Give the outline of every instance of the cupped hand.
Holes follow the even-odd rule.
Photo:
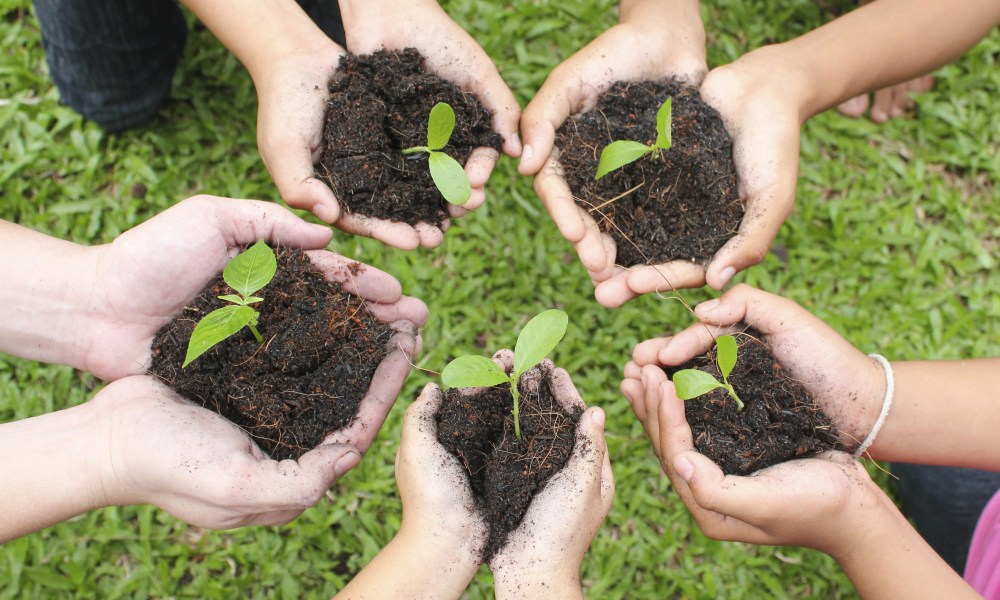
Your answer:
[[[765,258],[780,228],[794,207],[799,156],[799,138],[802,119],[797,98],[791,91],[793,84],[782,81],[783,70],[769,61],[770,49],[764,48],[742,58],[734,63],[711,70],[700,87],[701,98],[718,111],[734,142],[733,154],[739,181],[739,198],[746,211],[738,230],[705,266],[677,261],[663,265],[640,267],[628,270],[618,270],[598,285],[597,296],[606,306],[618,306],[641,294],[708,285],[715,289],[722,289],[736,273],[760,262]]]
[[[699,322],[674,336],[643,341],[634,348],[631,361],[626,365],[621,390],[631,400],[641,397],[643,380],[662,365],[677,366],[710,350],[716,336],[741,330],[744,325],[754,327],[765,337],[769,348],[789,376],[804,386],[814,400],[834,422],[840,431],[842,442],[849,448],[856,448],[870,431],[880,411],[886,385],[884,372],[880,364],[858,350],[825,323],[792,301],[739,283],[718,299],[699,304],[694,310]]]
[[[583,411],[577,426],[573,452],[563,469],[556,473],[533,499],[518,528],[511,532],[507,542],[490,561],[490,567],[494,574],[498,597],[530,597],[533,592],[547,591],[547,597],[560,597],[564,594],[575,596],[579,589],[579,569],[584,556],[608,512],[614,495],[614,480],[604,436],[605,414],[599,407]],[[548,380],[552,394],[566,410],[579,411],[586,407],[565,370],[555,368],[550,360],[544,359],[539,367],[522,376],[521,385],[526,395]],[[504,367],[512,356],[507,351],[493,358]]]
[[[489,529],[476,507],[469,481],[457,457],[451,454],[438,442],[436,415],[443,401],[443,392],[434,383],[428,383],[418,398],[406,411],[400,445],[396,460],[396,478],[403,506],[403,519],[400,535],[429,552],[445,552],[464,563],[471,562],[472,574],[478,569]]]
[[[324,226],[306,223],[286,209],[272,203],[199,196],[184,201],[116,238],[111,244],[91,248],[93,271],[82,275],[89,281],[86,322],[80,325],[79,344],[85,349],[82,368],[107,381],[145,372],[150,363],[150,346],[155,333],[194,298],[244,246],[261,239],[275,245],[312,250],[323,248],[330,241],[331,231]],[[344,283],[346,289],[366,299],[376,316],[385,321],[407,321],[412,324],[409,334],[414,339],[412,328],[421,326],[427,319],[426,306],[418,300],[402,296],[400,284],[390,275],[367,266],[360,270],[346,268],[354,262],[329,252],[316,250],[309,256],[330,278]]]
[[[151,376],[132,376],[110,383],[90,401],[99,416],[100,437],[108,446],[101,455],[106,461],[101,471],[101,482],[107,505],[152,504],[193,525],[215,529],[225,529],[248,525],[279,525],[291,521],[307,508],[316,504],[335,481],[360,462],[359,450],[347,445],[325,443],[296,460],[275,461],[268,458],[240,428],[210,410],[187,403]]]
[[[519,170],[522,175],[535,175],[535,190],[561,233],[574,247],[596,286],[625,270],[615,267],[616,249],[612,237],[601,233],[590,213],[576,205],[553,147],[556,131],[570,116],[593,109],[599,96],[618,81],[660,80],[678,78],[698,85],[706,72],[704,31],[696,5],[682,2],[672,3],[639,2],[622,11],[620,24],[610,28],[552,71],[541,88],[525,109],[520,121],[524,144]],[[597,298],[602,304],[611,305],[615,295],[600,291]]]
[[[353,0],[341,2],[349,51],[359,54],[368,53],[381,49],[392,50],[415,48],[425,57],[428,68],[442,78],[477,96],[493,116],[493,127],[504,139],[502,150],[510,156],[520,156],[521,146],[518,136],[519,105],[489,57],[479,44],[467,33],[433,0],[418,0],[402,4],[380,0]],[[457,217],[480,206],[485,201],[485,185],[499,157],[495,149],[483,147],[473,151],[465,166],[472,189],[472,197],[461,207],[449,205],[450,216]]]
[[[857,545],[867,530],[866,525],[876,522],[875,511],[895,512],[892,503],[871,479],[862,465],[843,452],[828,452],[818,457],[787,462],[764,469],[748,477],[725,475],[715,463],[695,450],[691,430],[685,418],[684,403],[677,396],[673,385],[660,367],[648,365],[641,369],[639,385],[628,387],[626,394],[636,415],[642,423],[665,472],[704,533],[714,539],[772,545],[791,545],[815,548],[840,558]]]

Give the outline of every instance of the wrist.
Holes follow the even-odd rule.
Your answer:
[[[707,71],[706,46],[705,33],[697,0],[678,0],[666,3],[659,0],[635,0],[631,2],[623,0],[620,5],[620,16],[619,27],[628,28],[641,40],[641,47],[651,49],[660,48],[661,52],[656,61],[656,67],[664,77],[679,76],[699,84]]]
[[[717,69],[736,80],[744,93],[751,94],[759,94],[766,90],[782,104],[790,107],[797,112],[799,125],[823,109],[817,108],[822,102],[818,84],[812,80],[816,74],[809,69],[786,44],[775,44],[762,47],[744,55],[734,62]]]
[[[185,4],[242,63],[256,84],[290,57],[306,57],[321,54],[331,46],[339,48],[312,20],[296,2],[263,2],[259,0],[241,3],[236,10],[231,5],[210,0],[183,0]]]
[[[569,567],[541,568],[534,564],[531,569],[522,568],[521,564],[511,562],[507,563],[501,559],[499,565],[491,564],[491,570],[494,576],[495,595],[497,599],[568,599],[583,598],[578,564],[576,568]]]
[[[482,541],[463,533],[478,531],[475,527],[463,528],[457,537],[446,531],[436,531],[430,526],[411,529],[405,522],[391,543],[403,549],[409,558],[409,572],[423,574],[433,579],[432,588],[442,590],[455,590],[454,594],[441,593],[441,597],[459,597],[479,570],[481,563]]]

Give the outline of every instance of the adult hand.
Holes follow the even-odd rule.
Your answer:
[[[552,71],[539,91],[525,109],[521,119],[524,147],[519,168],[521,175],[535,175],[535,190],[561,233],[574,247],[598,289],[597,299],[606,306],[620,305],[614,291],[606,292],[598,284],[626,271],[615,267],[616,246],[610,236],[602,234],[587,211],[577,206],[563,176],[562,166],[552,151],[556,131],[570,116],[593,109],[599,96],[618,81],[660,80],[675,77],[698,85],[706,72],[704,31],[696,2],[640,2],[622,3],[620,23],[609,29]]]
[[[210,410],[187,403],[151,376],[134,376],[113,382],[98,393],[90,403],[97,414],[99,439],[102,444],[100,482],[107,505],[152,504],[193,525],[216,529],[225,529],[247,525],[279,525],[293,520],[305,509],[314,505],[343,474],[358,464],[362,450],[349,445],[325,442],[296,460],[275,461],[268,459],[240,428]]]
[[[507,542],[490,561],[498,598],[570,598],[581,598],[579,572],[582,560],[593,539],[609,511],[614,494],[614,481],[604,435],[605,412],[598,408],[584,410],[576,428],[576,440],[573,452],[565,466],[551,478],[540,493],[534,497],[518,528],[511,532]],[[526,395],[549,379],[550,391],[566,410],[583,410],[584,403],[565,370],[555,368],[550,360],[546,360],[522,377],[521,384]],[[509,367],[513,356],[506,350],[493,358],[502,366]]]
[[[444,79],[477,96],[493,115],[493,127],[504,139],[502,150],[511,157],[521,155],[521,145],[517,134],[520,107],[489,57],[476,41],[448,16],[434,0],[417,0],[402,4],[385,0],[341,0],[341,5],[349,50],[356,54],[369,53],[379,49],[400,50],[410,47],[415,48],[426,58],[428,68]],[[485,200],[485,185],[499,156],[495,150],[485,147],[474,150],[465,166],[472,189],[472,197],[461,207],[449,205],[450,216],[458,217],[480,206]],[[426,234],[421,234],[422,244]]]
[[[82,277],[88,282],[85,314],[81,319],[77,343],[83,350],[80,367],[107,381],[147,371],[150,361],[150,345],[155,334],[214,278],[243,246],[262,239],[274,244],[303,249],[324,248],[332,234],[325,226],[308,224],[276,204],[201,196],[188,199],[116,238],[111,244],[90,248],[92,270]],[[332,280],[343,282],[345,289],[366,299],[374,315],[387,322],[406,321],[398,327],[410,341],[399,341],[404,352],[415,352],[418,348],[414,330],[427,320],[427,308],[420,300],[402,296],[400,283],[388,274],[367,266],[355,275],[349,267],[354,262],[322,249],[309,252],[310,259]],[[389,356],[393,380],[405,378],[405,357],[394,353]]]
[[[857,447],[868,434],[879,414],[886,387],[884,371],[879,363],[863,354],[822,321],[790,300],[761,291],[740,283],[718,299],[705,302],[695,307],[695,315],[700,321],[675,336],[644,341],[634,348],[631,362],[626,365],[621,390],[632,401],[643,395],[642,377],[663,365],[677,366],[710,350],[716,336],[741,330],[743,324],[756,328],[766,339],[768,347],[790,377],[801,384],[838,427],[843,443],[849,447]]]

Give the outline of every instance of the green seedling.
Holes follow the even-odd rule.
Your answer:
[[[430,173],[435,185],[444,198],[450,203],[460,205],[468,201],[471,195],[471,187],[463,166],[456,160],[441,150],[449,143],[455,125],[456,119],[454,111],[448,103],[439,102],[431,110],[428,121],[426,146],[413,147],[402,150],[403,154],[411,154],[419,152],[427,153]]]
[[[263,343],[263,338],[257,328],[259,314],[251,305],[261,302],[263,298],[252,295],[268,284],[273,278],[277,269],[276,257],[272,249],[263,241],[258,242],[231,260],[223,270],[223,279],[237,294],[219,295],[219,299],[232,303],[207,314],[195,327],[189,341],[183,368],[214,346],[246,327],[250,329],[258,343]]]
[[[520,394],[518,388],[518,381],[523,374],[541,362],[556,346],[564,336],[568,325],[568,316],[564,311],[552,309],[543,312],[531,319],[520,332],[515,345],[513,369],[508,376],[492,359],[475,355],[461,356],[450,362],[441,373],[442,382],[446,389],[452,387],[485,387],[494,386],[505,382],[509,383],[513,399],[513,408],[512,412],[516,438],[521,439],[519,419],[519,406]]]
[[[725,389],[737,405],[739,411],[743,411],[744,405],[727,379],[735,366],[738,353],[735,338],[729,334],[716,338],[717,356],[717,363],[723,378],[721,383],[708,373],[694,369],[687,369],[676,372],[672,377],[677,396],[683,400],[688,400],[700,396],[717,388]]]
[[[670,149],[672,145],[672,98],[668,97],[658,110],[656,122],[657,136],[653,145],[648,145],[628,140],[613,141],[604,148],[601,153],[595,179],[599,180],[609,173],[648,155],[658,158],[661,152]]]

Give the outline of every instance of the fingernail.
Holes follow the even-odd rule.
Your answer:
[[[705,312],[709,312],[717,308],[720,303],[719,299],[715,298],[704,302],[698,305],[697,308]]]
[[[533,149],[531,145],[524,145],[522,151],[522,162],[529,160],[533,155]]]
[[[338,459],[334,466],[335,473],[339,477],[355,467],[360,463],[361,458],[360,454],[355,451],[351,450]]]
[[[329,211],[326,206],[321,204],[318,204],[313,207],[313,212],[317,217],[325,222],[329,223],[331,220]]]
[[[602,427],[605,425],[606,419],[606,415],[602,409],[598,408],[592,412],[592,418],[594,422]]]
[[[729,266],[722,270],[720,274],[720,281],[721,279],[720,287],[725,286],[729,281],[736,273],[736,268]]]
[[[694,467],[690,460],[683,456],[675,459],[674,462],[674,466],[676,471],[685,482],[690,482],[694,471]]]

